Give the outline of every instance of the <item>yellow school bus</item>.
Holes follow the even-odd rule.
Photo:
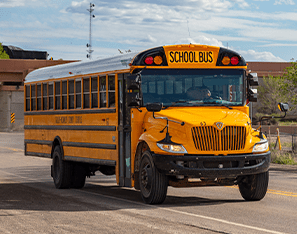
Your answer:
[[[83,188],[87,176],[93,176],[97,170],[106,175],[116,175],[116,180],[119,186],[132,187],[139,190],[144,202],[151,204],[161,203],[165,200],[168,186],[179,187],[238,185],[242,196],[246,200],[261,200],[266,194],[268,183],[268,171],[270,160],[270,152],[266,138],[261,132],[252,128],[247,103],[257,99],[255,90],[251,87],[258,85],[256,74],[246,74],[247,65],[243,57],[233,51],[219,47],[189,44],[165,46],[150,49],[137,53],[130,53],[109,58],[85,62],[79,62],[38,69],[27,75],[25,82],[25,155],[52,158],[51,174],[56,188]]]

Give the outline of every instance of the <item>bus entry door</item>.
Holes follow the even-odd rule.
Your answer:
[[[118,74],[118,96],[119,122],[118,130],[119,138],[118,136],[119,142],[119,186],[131,187],[131,125],[130,110],[128,107],[126,100],[126,95],[125,90],[126,84],[125,79],[129,74]]]

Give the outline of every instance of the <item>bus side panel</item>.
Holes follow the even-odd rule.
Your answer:
[[[112,160],[117,161],[118,157],[117,150],[118,147],[117,142],[118,135],[116,129],[116,113],[110,114],[92,114],[70,115],[34,115],[25,117],[25,141],[27,152],[33,153],[33,155],[40,156],[39,153],[43,153],[47,155],[51,153],[51,146],[54,139],[58,136],[62,141],[64,152],[64,156],[108,160]],[[82,123],[71,124],[71,123],[76,120]]]

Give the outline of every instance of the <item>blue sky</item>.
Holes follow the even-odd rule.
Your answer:
[[[149,1],[139,0],[91,0],[95,4],[94,13],[95,17],[92,21],[92,44],[94,51],[92,55],[93,59],[107,57],[119,54],[118,50],[135,52],[162,45],[194,43],[228,47],[242,54],[247,61],[277,61],[281,62],[297,60],[297,0],[162,0],[153,0]],[[5,45],[12,45],[27,50],[36,50],[47,51],[51,58],[69,60],[86,60],[87,49],[86,45],[89,40],[89,14],[88,10],[91,1],[79,0],[75,1],[67,0],[0,0],[0,41]]]

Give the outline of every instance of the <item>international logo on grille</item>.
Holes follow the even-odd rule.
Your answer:
[[[220,122],[216,122],[215,125],[218,130],[220,130],[224,127],[224,123]]]

